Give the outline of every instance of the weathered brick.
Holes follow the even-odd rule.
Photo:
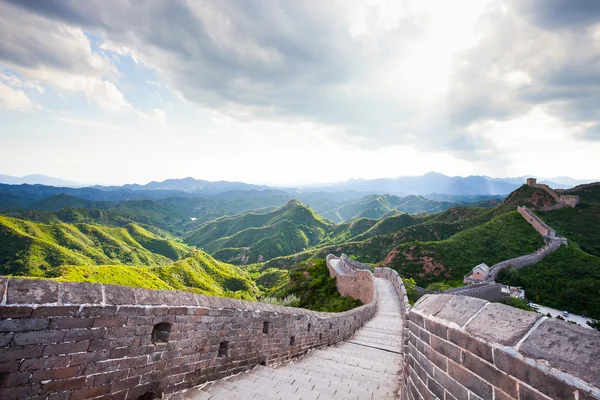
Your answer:
[[[136,301],[135,294],[135,289],[131,287],[122,286],[114,285],[104,285],[105,294],[106,298],[105,300],[107,304],[118,305],[150,304],[143,301]]]
[[[148,309],[144,307],[124,306],[120,306],[118,310],[116,315],[119,316],[145,316],[149,314],[149,309]]]
[[[519,386],[519,399],[522,400],[551,400],[551,398],[544,395],[535,390],[528,386],[522,383]]]
[[[458,382],[485,400],[491,400],[493,397],[493,391],[491,385],[473,373],[453,361],[449,360],[448,363],[448,374]]]
[[[94,318],[75,318],[68,317],[64,318],[51,318],[50,323],[50,329],[54,330],[67,329],[80,329],[87,328],[91,327],[94,321]]]
[[[22,331],[43,330],[49,326],[50,320],[46,318],[39,319],[4,319],[0,320],[0,332],[18,332]]]
[[[7,387],[11,387],[20,386],[24,385],[28,383],[31,375],[29,372],[11,372],[9,373],[4,373],[0,374],[0,386]]]
[[[517,309],[500,303],[490,303],[472,320],[465,327],[466,331],[476,336],[481,337],[494,342],[508,346],[514,346],[533,326],[542,316],[540,314]]]
[[[20,360],[16,360],[12,361],[4,362],[0,363],[0,374],[14,372],[18,371],[20,364]]]
[[[15,399],[28,399],[32,398],[40,393],[41,389],[40,384],[36,385],[32,385],[15,387],[0,388],[0,398],[10,400]]]
[[[493,363],[492,349],[487,343],[483,342],[472,336],[470,334],[464,333],[454,329],[448,329],[448,340],[456,344],[463,349],[468,351],[489,362]]]
[[[37,304],[54,303],[58,302],[58,283],[53,281],[32,279],[19,279],[13,278],[8,281],[7,296],[7,304]]]
[[[29,318],[33,312],[33,308],[28,306],[0,306],[0,318]]]
[[[81,400],[85,399],[94,398],[108,393],[111,387],[107,386],[99,386],[97,387],[92,387],[75,390],[72,392],[69,400]]]
[[[114,316],[116,317],[97,317],[94,322],[93,327],[121,327],[125,325],[127,321],[127,317],[118,317]]]
[[[105,332],[105,328],[100,328],[96,329],[78,329],[67,331],[65,335],[64,340],[68,342],[76,341],[89,340],[99,339],[104,337]]]
[[[441,323],[434,321],[430,319],[425,319],[424,321],[425,329],[429,331],[431,333],[435,335],[444,339],[447,339],[447,335],[448,327]]]
[[[5,347],[9,345],[13,339],[14,333],[10,332],[6,333],[0,333],[0,347]]]
[[[92,364],[86,364],[84,372],[85,375],[101,373],[110,372],[115,371],[119,369],[119,365],[121,362],[121,360],[102,360]]]
[[[41,356],[43,351],[44,347],[43,345],[30,345],[28,346],[11,348],[0,351],[0,362],[12,361],[13,360],[28,358],[35,358]]]
[[[447,371],[447,358],[436,351],[429,346],[425,345],[423,353],[426,358],[433,363],[438,367],[444,371]]]
[[[82,388],[84,387],[86,381],[86,377],[81,376],[76,378],[64,380],[55,380],[47,382],[42,384],[42,389],[47,392],[56,392],[69,391]]]
[[[494,388],[494,400],[513,400],[517,398],[516,396],[510,396],[504,392],[498,389],[499,388]]]
[[[137,375],[132,376],[132,377],[115,382],[110,386],[110,389],[111,393],[120,392],[121,390],[125,390],[131,387],[139,386],[140,382],[140,377],[141,376]]]
[[[90,352],[75,354],[72,355],[70,365],[90,364],[98,361],[105,360],[109,358],[110,350],[106,348],[105,350]]]
[[[44,344],[61,342],[65,335],[65,331],[34,331],[32,332],[19,332],[14,335],[13,342],[14,345],[22,346],[32,344]]]
[[[72,317],[77,315],[79,311],[79,306],[39,306],[34,309],[32,313],[32,318],[56,317],[54,316],[63,317]]]
[[[468,400],[468,392],[466,388],[459,383],[453,379],[447,374],[438,368],[436,366],[434,369],[434,378],[436,382],[445,388],[445,390],[458,400]]]
[[[43,353],[44,356],[48,356],[66,354],[71,354],[83,352],[86,352],[89,346],[90,341],[79,341],[81,342],[66,343],[54,344],[45,346]]]
[[[84,304],[98,304],[102,303],[102,285],[93,283],[67,282],[60,283],[62,295],[62,300],[64,304],[75,304],[79,305]]]
[[[93,386],[100,386],[119,381],[128,378],[128,370],[119,370],[100,374],[94,376]]]
[[[20,370],[25,371],[30,371],[44,369],[55,368],[59,368],[68,366],[72,356],[54,356],[52,357],[48,357],[27,359],[23,360],[20,367]]]
[[[600,364],[597,354],[588,350],[600,348],[600,335],[593,330],[553,319],[549,319],[542,322],[528,337],[519,348],[520,353],[528,357],[538,360],[544,360],[551,366],[578,377],[595,386],[600,388]]]
[[[461,362],[461,354],[462,350],[457,346],[449,342],[435,336],[432,336],[430,345],[433,349],[456,362],[459,363]]]
[[[433,378],[429,378],[427,382],[427,386],[430,391],[436,396],[440,399],[444,399],[444,388],[437,382]]]
[[[548,396],[552,398],[564,400],[574,399],[574,388],[557,378],[540,370],[534,366],[530,365],[523,360],[511,355],[500,349],[496,348],[494,351],[494,363],[496,367],[519,380],[524,382]]]
[[[55,380],[71,378],[77,376],[81,370],[81,366],[72,366],[74,367],[60,368],[56,368],[45,370],[40,370],[33,372],[32,379],[31,377],[32,382],[36,382],[48,380]]]
[[[481,377],[488,382],[504,391],[513,397],[517,398],[517,384],[516,380],[497,369],[492,365],[475,356],[468,352],[464,352],[463,357],[463,366]]]

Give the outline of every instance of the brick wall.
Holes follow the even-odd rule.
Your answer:
[[[595,331],[500,304],[475,298],[442,294],[438,295],[427,295],[420,299],[409,312],[409,334],[408,367],[404,370],[405,390],[403,399],[477,399],[586,400],[600,398],[600,364],[598,360],[600,345],[600,333]]]
[[[180,390],[247,370],[258,364],[272,365],[304,355],[312,349],[327,346],[345,340],[373,316],[375,309],[372,274],[368,271],[359,271],[353,279],[354,293],[370,294],[367,304],[344,313],[325,313],[239,300],[199,295],[187,292],[149,290],[120,286],[83,283],[71,283],[26,279],[0,279],[0,400],[29,398],[38,399],[136,399],[149,392],[155,396]]]
[[[331,277],[336,276],[336,286],[338,291],[341,295],[361,300],[365,304],[371,303],[375,296],[373,281],[373,275],[368,269],[362,268],[358,269],[351,264],[345,262],[343,253],[340,258],[330,254],[326,258],[326,262]],[[338,266],[337,271],[331,264],[332,259],[338,262]]]
[[[520,214],[527,222],[531,224],[538,233],[543,236],[554,236],[555,234],[554,230],[550,228],[550,227],[535,215],[526,207],[518,206],[517,210]]]

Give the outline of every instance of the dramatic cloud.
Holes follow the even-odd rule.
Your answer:
[[[269,120],[280,129],[299,133],[298,126],[315,131],[303,134],[313,138],[316,132],[340,143],[387,154],[392,147],[404,156],[412,151],[443,155],[492,170],[503,170],[521,154],[502,138],[524,135],[533,143],[543,141],[547,132],[554,132],[566,148],[573,150],[600,143],[600,2],[596,0],[413,0],[249,1],[124,0],[6,0],[0,4],[0,65],[8,76],[23,80],[22,86],[4,79],[0,92],[0,107],[30,110],[35,87],[50,88],[62,94],[80,94],[101,109],[136,117],[144,127],[192,126],[198,112],[207,129],[194,131],[199,135],[211,131],[208,113],[227,116],[242,126],[256,127]],[[153,73],[139,77],[148,93],[136,91],[132,82],[139,71],[133,65]],[[149,95],[162,99],[166,94],[179,101],[176,107],[148,102]],[[194,105],[196,111],[181,112],[181,105]],[[119,127],[122,121],[106,121],[107,126]],[[259,139],[262,133],[255,131],[250,134]],[[509,129],[523,129],[509,135]],[[91,126],[100,126],[95,118]]]
[[[80,28],[63,24],[29,13],[8,4],[0,4],[0,35],[3,39],[0,43],[0,64],[17,71],[27,80],[29,85],[47,84],[59,91],[67,93],[81,93],[88,99],[104,109],[120,112],[132,108],[123,95],[110,81],[104,80],[102,76],[114,72],[109,60],[91,52],[89,40]]]

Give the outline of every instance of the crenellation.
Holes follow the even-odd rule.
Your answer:
[[[3,279],[8,301],[1,308],[0,331],[2,347],[0,351],[0,367],[11,387],[0,388],[0,396],[4,399],[18,398],[25,393],[52,397],[64,392],[72,398],[84,398],[92,394],[112,396],[116,393],[131,399],[151,382],[154,392],[169,393],[246,370],[260,363],[273,365],[302,356],[313,349],[335,344],[349,337],[372,316],[375,310],[372,274],[366,270],[358,270],[350,276],[342,276],[339,284],[367,302],[364,306],[349,311],[336,314],[179,292],[159,291],[89,283],[70,283],[17,279]],[[157,341],[153,331],[158,326],[165,328],[169,324],[168,339]],[[269,323],[268,333],[263,333],[265,320]],[[39,384],[45,376],[51,381],[46,384]],[[227,343],[226,352],[221,347],[222,343]]]
[[[257,365],[274,366],[348,339],[374,314],[377,293],[374,289],[374,277],[391,281],[398,300],[402,323],[402,368],[398,380],[401,398],[489,399],[552,398],[587,400],[600,397],[600,369],[594,349],[600,348],[600,335],[596,332],[476,298],[451,294],[425,295],[411,308],[402,280],[396,271],[386,268],[357,268],[331,255],[327,260],[328,269],[337,279],[340,292],[365,299],[369,303],[352,310],[335,314],[178,292],[170,298],[167,292],[94,284],[69,284],[43,285],[29,298],[25,290],[36,286],[22,280],[5,279],[8,297],[14,301],[0,307],[0,372],[4,378],[0,393],[3,399],[28,397],[112,398],[135,399],[145,393],[166,395],[248,370]],[[26,304],[14,303],[15,298],[28,299]],[[19,296],[10,296],[13,289]]]
[[[576,207],[579,203],[579,195],[565,195],[565,190],[555,190],[544,184],[538,184],[536,178],[529,178],[526,180],[526,184],[531,187],[539,188],[544,190],[550,194],[560,206],[553,208],[570,207]]]
[[[433,379],[456,398],[476,398],[503,399],[536,398],[569,399],[600,398],[600,369],[594,349],[600,348],[600,336],[597,332],[578,327],[561,321],[548,320],[539,315],[500,304],[484,302],[476,307],[469,321],[465,322],[464,316],[453,311],[469,308],[469,297],[440,295],[427,295],[416,303],[409,315],[411,362],[408,367],[426,371],[433,369],[433,376],[429,375],[427,379]],[[429,333],[430,347],[423,340],[419,329],[426,329]],[[425,321],[421,328],[411,321]],[[417,385],[417,394],[421,394]]]

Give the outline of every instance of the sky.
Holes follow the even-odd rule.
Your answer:
[[[39,173],[84,183],[119,184],[187,177],[266,184],[300,184],[423,174],[432,170],[451,175],[524,176],[569,176],[582,179],[600,178],[600,0],[335,0],[171,1],[153,0],[0,0],[0,174],[19,176]]]

